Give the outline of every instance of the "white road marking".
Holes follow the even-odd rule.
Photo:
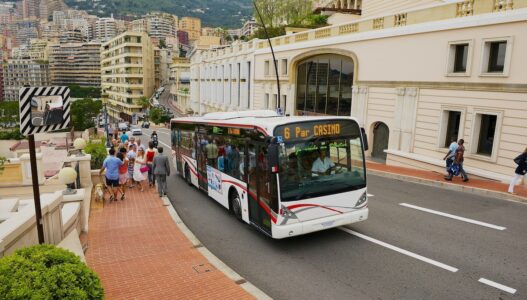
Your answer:
[[[433,265],[451,272],[456,272],[459,270],[456,268],[431,259],[425,257],[409,251],[403,249],[381,241],[375,239],[367,236],[346,228],[340,227],[339,229],[350,234],[366,240],[379,245],[400,253],[422,261]]]
[[[484,278],[480,278],[478,281],[482,283],[490,286],[501,290],[507,292],[511,294],[515,294],[517,290],[498,283]]]
[[[374,195],[372,194],[367,194],[368,197],[374,197]]]
[[[450,214],[429,209],[409,204],[405,203],[400,203],[400,205],[406,207],[438,215],[469,223],[494,229],[499,230],[504,230],[507,228],[505,227],[499,226],[488,223],[482,222],[475,220],[457,216],[455,215]]]

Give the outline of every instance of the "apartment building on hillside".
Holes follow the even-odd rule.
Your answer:
[[[90,43],[77,43],[59,44],[49,45],[50,80],[52,85],[78,85],[82,87],[101,87],[101,43],[92,42]]]
[[[179,30],[183,31],[188,33],[188,38],[190,42],[197,41],[201,35],[202,30],[201,25],[201,19],[192,17],[183,17],[180,21],[179,26]]]
[[[101,45],[101,72],[102,80],[101,84],[103,97],[103,101],[108,104],[109,115],[115,120],[123,120],[132,122],[133,117],[141,113],[142,106],[138,105],[138,100],[142,97],[151,97],[154,92],[155,77],[154,70],[154,48],[150,39],[146,33],[133,32],[129,31],[122,34]]]
[[[37,87],[50,85],[49,74],[49,63],[46,61],[36,61],[28,59],[9,59],[3,66],[4,94],[4,101],[19,101],[19,89],[25,86]]]

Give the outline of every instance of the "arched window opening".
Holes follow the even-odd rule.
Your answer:
[[[326,115],[351,116],[352,90],[354,71],[354,65],[353,60],[347,57],[340,55],[326,54],[311,57],[301,62],[298,66],[297,79],[296,107],[298,115]]]

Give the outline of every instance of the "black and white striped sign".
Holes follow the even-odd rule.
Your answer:
[[[19,90],[20,124],[20,132],[24,135],[28,135],[66,129],[70,123],[70,90],[68,87],[60,86],[53,86],[49,87],[24,87]],[[48,125],[42,124],[41,126],[35,125],[32,119],[32,102],[35,97],[45,97],[54,96],[60,96],[62,100],[61,115],[62,123]]]

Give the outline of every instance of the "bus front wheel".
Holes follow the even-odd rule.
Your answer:
[[[242,212],[241,203],[239,195],[237,191],[233,189],[230,193],[230,207],[232,212],[235,216],[237,219],[242,220]]]

